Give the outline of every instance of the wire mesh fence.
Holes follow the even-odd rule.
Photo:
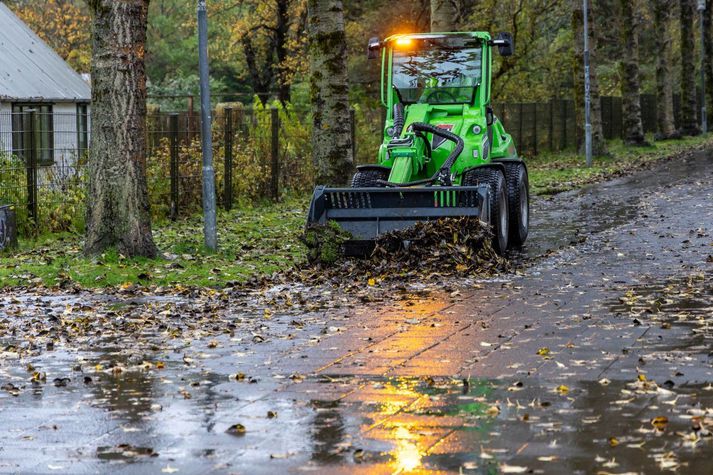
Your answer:
[[[14,108],[14,112],[0,115],[0,204],[14,205],[20,231],[26,232],[40,223],[49,229],[60,231],[82,226],[83,210],[85,199],[85,175],[84,170],[88,141],[87,116],[83,113],[62,113],[40,108],[25,110]]]
[[[86,201],[86,168],[91,118],[86,107],[78,107],[76,113],[65,113],[35,105],[31,107],[14,107],[11,113],[0,113],[0,205],[14,205],[20,235],[46,232],[83,230]],[[309,110],[291,106],[275,108],[247,107],[238,102],[220,105],[213,113],[213,150],[219,205],[226,209],[266,199],[278,200],[283,193],[310,191],[314,182],[314,168],[311,158],[311,120]],[[189,110],[175,113],[151,112],[147,115],[147,144],[146,169],[152,214],[155,219],[175,219],[198,212],[201,206],[201,181],[202,171],[199,115]],[[568,100],[552,100],[545,103],[503,103],[495,106],[496,114],[513,136],[519,152],[527,156],[573,148],[577,143],[574,101]],[[373,163],[384,129],[384,114],[382,108],[358,108],[351,111],[356,163]],[[622,132],[622,105],[619,97],[601,97],[603,133],[608,139],[620,137]],[[653,96],[642,96],[642,118],[645,131],[655,131],[656,104]]]
[[[506,129],[513,137],[519,153],[529,156],[536,155],[544,151],[559,151],[576,147],[581,139],[581,131],[576,130],[575,102],[567,99],[554,99],[545,103],[510,103],[496,104],[494,108],[496,115],[503,123]],[[623,124],[623,106],[621,97],[602,96],[600,100],[603,136],[608,140],[622,138],[624,133]],[[649,94],[641,94],[641,105],[642,125],[645,133],[656,133],[656,96]],[[680,105],[678,97],[674,95],[674,113],[676,126],[678,126]]]

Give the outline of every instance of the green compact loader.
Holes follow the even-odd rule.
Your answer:
[[[512,37],[502,32],[495,39],[483,32],[463,33],[432,33],[397,35],[381,40],[372,37],[368,46],[368,58],[381,57],[381,102],[387,108],[383,142],[379,149],[377,164],[358,166],[350,187],[340,188],[316,186],[308,215],[308,227],[333,222],[350,235],[344,250],[347,255],[369,254],[378,235],[411,226],[420,221],[451,217],[476,217],[492,226],[494,249],[500,253],[523,244],[528,234],[529,194],[526,164],[518,157],[512,138],[494,114],[491,105],[491,71],[493,47],[497,47],[502,56],[513,54]]]

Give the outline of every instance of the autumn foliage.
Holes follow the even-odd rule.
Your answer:
[[[71,0],[26,0],[12,5],[15,14],[21,19],[46,42],[66,61],[76,70],[80,72],[89,72],[91,53],[91,33],[89,13],[84,3]]]

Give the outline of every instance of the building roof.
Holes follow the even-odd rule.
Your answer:
[[[0,100],[13,101],[78,102],[91,100],[91,91],[89,85],[51,48],[42,40],[4,4],[0,2]]]

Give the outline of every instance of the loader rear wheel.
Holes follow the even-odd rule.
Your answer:
[[[380,180],[387,181],[389,171],[382,169],[366,169],[357,171],[353,176],[352,181],[352,187],[356,188],[363,187],[383,187],[385,186],[377,181]]]
[[[508,197],[509,219],[510,224],[509,245],[512,247],[521,247],[524,243],[528,235],[529,227],[529,182],[526,168],[521,162],[502,162],[505,167]]]
[[[489,185],[490,191],[489,196],[490,222],[494,235],[492,239],[492,243],[495,250],[500,254],[504,254],[508,248],[509,232],[509,221],[507,187],[505,177],[501,170],[489,167],[471,169],[464,174],[463,185],[468,186],[475,186],[483,184]]]

